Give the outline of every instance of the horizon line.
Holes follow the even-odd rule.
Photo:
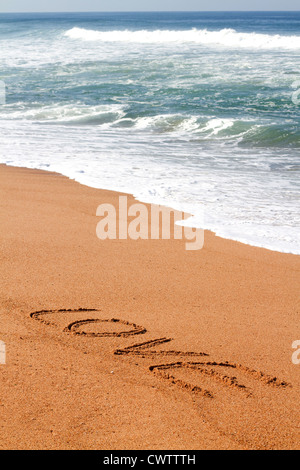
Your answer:
[[[59,11],[0,11],[0,14],[7,14],[42,13],[46,14],[57,13],[111,13],[228,13],[277,13],[296,12],[300,12],[300,9],[296,10],[117,10],[113,11],[81,10]]]

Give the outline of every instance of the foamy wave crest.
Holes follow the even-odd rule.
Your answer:
[[[180,132],[190,133],[198,130],[199,126],[197,117],[185,117],[180,115],[172,114],[167,115],[161,115],[145,117],[137,118],[134,122],[134,127],[139,130],[150,130],[161,133]]]
[[[149,31],[145,30],[135,31],[126,30],[122,31],[103,31],[89,30],[82,28],[75,27],[65,32],[65,36],[74,39],[78,39],[86,41],[118,42],[137,43],[191,43],[203,45],[207,45],[214,44],[234,48],[269,49],[289,49],[296,50],[300,49],[300,36],[290,36],[272,35],[252,33],[240,33],[232,29],[223,29],[219,31],[213,31],[193,29],[184,31],[168,30],[163,30]]]
[[[11,120],[18,119],[16,120],[45,121],[61,123],[96,124],[105,124],[113,122],[119,119],[124,115],[122,106],[118,105],[104,105],[88,106],[76,104],[70,104],[66,105],[51,105],[42,107],[32,108],[27,110],[21,109],[16,110],[3,107],[0,117]]]
[[[214,136],[219,134],[220,132],[232,127],[234,124],[234,120],[228,119],[213,119],[209,121],[208,122],[205,127],[200,131],[204,132],[208,132],[209,137],[210,136]]]

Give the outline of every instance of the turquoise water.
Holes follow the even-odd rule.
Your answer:
[[[87,185],[132,193],[141,200],[166,204],[195,214],[189,224],[211,229],[222,236],[280,251],[300,254],[299,234],[300,100],[300,13],[157,13],[0,15],[0,79],[6,84],[6,104],[0,106],[0,162],[10,164],[58,171]]]

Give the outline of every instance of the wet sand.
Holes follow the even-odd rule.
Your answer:
[[[206,231],[204,249],[197,251],[185,251],[185,240],[99,240],[96,235],[98,205],[104,203],[117,204],[119,193],[88,188],[55,173],[8,167],[0,165],[0,339],[6,343],[6,365],[0,365],[0,449],[289,449],[300,448],[299,413],[300,366],[292,363],[292,342],[300,339],[299,310],[300,256],[277,253],[222,239]]]

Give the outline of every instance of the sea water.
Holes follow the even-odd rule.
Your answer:
[[[299,178],[300,172],[300,13],[178,13],[165,13],[0,14],[0,79],[5,85],[5,101],[0,104],[0,163],[57,171],[89,186],[131,193],[141,201],[164,204],[193,214],[189,225],[213,230],[217,235],[277,251],[300,254]]]

